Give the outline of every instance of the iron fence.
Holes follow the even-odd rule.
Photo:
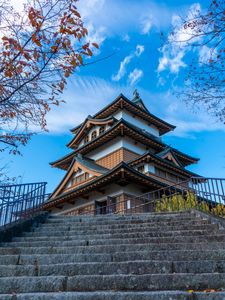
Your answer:
[[[104,214],[132,214],[137,213],[160,212],[172,212],[192,209],[196,209],[221,217],[225,217],[225,179],[221,178],[213,178],[193,177],[189,179],[157,190],[155,190],[137,197],[129,197],[124,200],[115,202],[111,204],[101,207],[101,211],[97,207],[93,210],[78,214],[85,215],[98,215],[99,213]]]
[[[9,185],[0,185],[0,226],[3,226],[19,220],[25,218],[29,217],[39,210],[43,203],[47,200],[48,196],[46,193],[46,182],[42,182],[40,183],[19,184]]]

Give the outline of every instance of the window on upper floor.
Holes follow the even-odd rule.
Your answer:
[[[73,178],[71,184],[71,185],[75,185],[79,183],[81,183],[88,179],[89,177],[89,173],[86,173],[86,172],[82,174]]]
[[[144,165],[140,165],[142,166],[138,166],[137,170],[142,173],[144,173]]]
[[[156,175],[160,176],[161,177],[166,178],[167,176],[166,175],[166,171],[163,170],[158,168],[155,168],[155,171]]]
[[[92,132],[91,137],[92,140],[96,138],[97,136],[97,131],[96,130]]]
[[[89,142],[89,136],[87,134],[84,138],[84,144],[85,144]]]
[[[105,126],[101,126],[99,130],[99,134],[101,134],[105,132]]]

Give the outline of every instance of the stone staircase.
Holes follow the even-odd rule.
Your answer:
[[[2,244],[0,248],[0,299],[9,300],[64,300],[156,300],[220,300],[225,299],[225,230],[217,225],[210,223],[209,219],[201,217],[193,212],[181,212],[179,213],[150,214],[121,216],[77,217],[49,216],[45,223],[20,237],[14,238],[12,242]]]

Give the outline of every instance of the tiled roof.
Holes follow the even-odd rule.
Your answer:
[[[109,104],[95,114],[92,118],[98,118],[98,114],[99,115],[122,98],[123,100],[132,105],[136,108],[143,112],[158,124],[158,123],[162,124],[171,130],[175,129],[177,127],[170,124],[156,116],[149,112],[142,100],[139,100],[134,99],[134,101],[130,100],[121,93],[118,97]],[[76,130],[84,124],[82,123],[70,130],[72,131],[72,132]],[[141,102],[143,108],[139,105],[137,104]],[[168,129],[167,132],[169,131]]]
[[[104,174],[109,170],[95,163],[95,161],[86,157],[85,157],[80,154],[78,154],[74,159],[78,162],[83,165],[89,169],[93,170],[100,173]]]

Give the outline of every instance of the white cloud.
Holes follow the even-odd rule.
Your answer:
[[[131,86],[135,85],[141,78],[142,76],[143,78],[143,71],[136,68],[129,74],[129,82]]]
[[[168,70],[172,73],[177,74],[180,70],[182,68],[186,67],[184,60],[186,53],[191,50],[190,46],[188,41],[192,34],[192,28],[190,27],[184,28],[183,23],[183,19],[177,15],[172,15],[172,25],[175,29],[173,33],[169,35],[168,39],[168,43],[163,46],[160,51],[162,55],[159,59],[159,62],[157,70],[159,73],[163,71]],[[196,16],[197,12],[201,10],[201,7],[199,3],[195,3],[189,7],[185,20],[191,20]]]
[[[144,46],[142,45],[137,45],[135,51],[131,53],[131,54],[127,56],[120,62],[120,66],[118,72],[114,75],[112,76],[112,80],[114,81],[118,81],[122,79],[126,73],[127,72],[126,68],[127,66],[131,61],[134,57],[140,57],[141,55],[144,51]]]
[[[87,42],[91,42],[97,43],[100,47],[105,40],[107,35],[105,27],[99,27],[98,29],[94,28],[93,24],[91,23],[89,23],[85,25],[88,31],[88,36],[86,38]]]
[[[132,32],[140,32],[141,27],[141,33],[147,34],[147,33],[153,25],[158,28],[164,28],[169,25],[171,17],[171,9],[165,5],[160,4],[156,1],[149,1],[141,0],[141,4],[139,1],[121,0],[80,0],[77,5],[85,24],[92,24],[96,31],[100,27],[104,28],[106,34],[105,39],[115,36],[123,37],[130,34]]]
[[[163,50],[163,58],[162,56],[159,60],[159,64],[157,70],[159,73],[167,69],[169,69],[171,73],[177,73],[179,72],[181,67],[186,67],[186,65],[183,60],[185,53],[186,52],[181,50],[179,51],[178,51],[176,56],[172,56],[172,58],[170,54],[167,50]]]
[[[176,29],[174,33],[174,34],[169,36],[169,40],[173,42],[173,41],[180,42],[181,44],[181,46],[183,46],[187,45],[189,40],[193,33],[193,28],[190,26],[184,27],[183,24],[183,18],[177,15],[173,15],[172,18],[172,26]],[[187,22],[198,16],[198,14],[201,10],[201,5],[198,3],[193,3],[189,8],[185,17],[185,19]]]
[[[91,115],[95,113],[114,99],[122,92],[126,94],[130,93],[129,86],[121,86],[120,84],[109,82],[103,79],[97,77],[85,76],[82,77],[74,76],[69,80],[67,88],[64,93],[63,98],[66,102],[57,107],[52,107],[52,110],[48,113],[47,118],[47,126],[51,134],[65,133],[69,133],[69,130],[75,126],[80,124],[89,114]],[[31,128],[37,131],[39,131],[39,128]]]
[[[130,36],[127,34],[125,34],[122,38],[123,41],[129,42],[130,40]]]
[[[141,23],[141,33],[144,34],[149,34],[151,29],[153,25],[152,15],[151,17],[147,17],[144,19],[143,20]]]
[[[24,7],[24,3],[29,2],[26,0],[22,1],[14,0],[10,0],[11,4],[14,8],[16,11],[20,12],[22,11]]]
[[[143,45],[138,45],[136,46],[136,50],[134,54],[134,55],[138,57],[142,55],[141,54],[144,52],[144,48],[145,49]]]
[[[208,63],[210,59],[215,59],[218,54],[218,53],[217,49],[208,47],[209,46],[203,45],[204,46],[200,47],[199,52],[199,64],[201,64]]]
[[[68,84],[67,90],[64,93],[63,97],[67,102],[57,107],[53,107],[47,116],[47,120],[48,128],[51,134],[69,133],[69,129],[81,123],[89,114],[92,115],[109,103],[122,92],[128,97],[132,98],[133,87],[128,83],[124,85],[107,81],[97,77],[87,77],[89,76],[78,77],[74,76]],[[139,87],[139,90],[141,97],[152,113],[177,127],[170,135],[181,137],[194,137],[196,132],[203,132],[221,130],[225,132],[225,128],[223,124],[217,122],[203,111],[197,111],[197,113],[193,113],[191,109],[187,108],[185,104],[170,93],[151,93],[148,91]],[[40,128],[29,128],[32,130],[39,132]]]
[[[119,70],[118,70],[117,74],[116,74],[112,76],[112,80],[117,81],[119,81],[126,73],[126,66],[129,64],[133,57],[133,55],[128,55],[130,56],[126,56],[123,61],[121,61]]]
[[[201,132],[217,131],[221,131],[225,132],[225,126],[221,123],[216,120],[203,110],[193,111],[193,107],[187,107],[185,103],[180,99],[174,96],[171,92],[159,93],[152,93],[146,90],[139,87],[139,90],[141,97],[146,105],[152,113],[166,121],[176,126],[176,129],[167,135],[182,137],[186,137],[193,138],[197,135],[195,134]]]

